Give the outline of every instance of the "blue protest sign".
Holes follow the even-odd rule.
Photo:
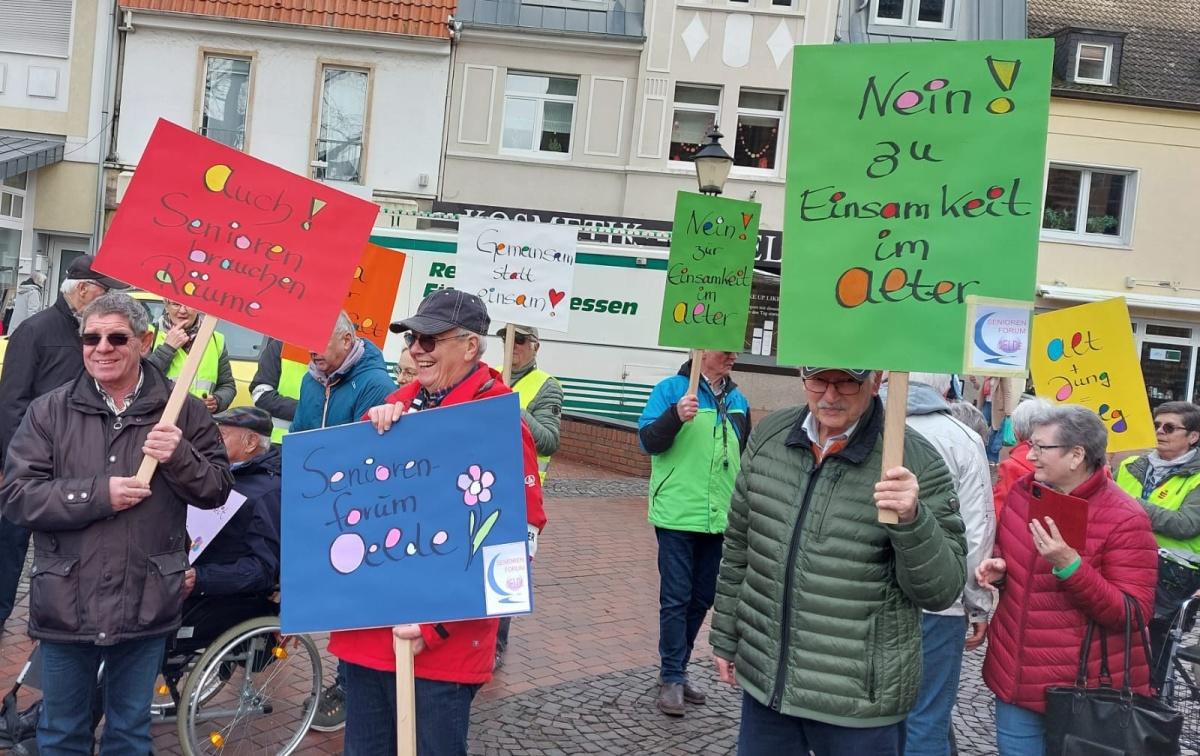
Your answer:
[[[284,633],[358,629],[416,622],[441,622],[530,612],[532,608],[527,561],[525,491],[518,397],[514,394],[406,415],[382,436],[367,422],[286,435],[283,448],[281,560],[281,622]]]

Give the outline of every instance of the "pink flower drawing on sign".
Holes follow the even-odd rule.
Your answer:
[[[457,480],[457,488],[463,492],[464,505],[473,506],[479,503],[488,503],[492,497],[490,488],[495,482],[495,475],[490,471],[485,471],[478,465],[471,465],[465,473],[460,474]]]

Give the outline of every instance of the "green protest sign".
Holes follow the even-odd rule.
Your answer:
[[[778,355],[781,363],[959,373],[965,362],[968,304],[979,298],[1029,302],[1034,298],[1053,40],[1019,40],[900,45],[799,46],[795,47],[786,196]],[[985,342],[974,346],[1008,368],[1025,365],[1026,340],[1006,339],[1005,348],[1015,350],[1011,360]],[[995,314],[983,308],[980,319]]]
[[[757,246],[760,205],[756,203],[680,191],[677,195],[659,334],[659,345],[740,352],[744,349],[755,254]]]

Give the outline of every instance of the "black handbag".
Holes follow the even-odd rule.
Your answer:
[[[1134,599],[1125,595],[1124,680],[1121,690],[1114,689],[1107,661],[1107,633],[1099,626],[1101,651],[1099,687],[1087,687],[1087,664],[1095,622],[1089,622],[1081,648],[1077,678],[1074,686],[1048,688],[1046,692],[1045,733],[1045,756],[1092,756],[1098,754],[1127,754],[1139,756],[1179,755],[1179,742],[1183,721],[1182,715],[1159,700],[1133,692],[1130,680],[1132,662],[1131,643],[1135,626],[1148,660],[1150,656],[1142,614]]]

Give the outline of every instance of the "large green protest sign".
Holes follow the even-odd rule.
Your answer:
[[[659,334],[659,345],[740,352],[744,349],[761,205],[756,203],[680,191],[677,195]]]
[[[911,371],[961,372],[965,360],[968,308],[979,298],[1029,302],[1034,298],[1049,99],[1052,39],[897,45],[802,46],[795,48],[787,177],[778,355],[784,363]],[[1006,339],[1004,347],[1018,353],[1023,368],[1027,344],[1023,339]]]

